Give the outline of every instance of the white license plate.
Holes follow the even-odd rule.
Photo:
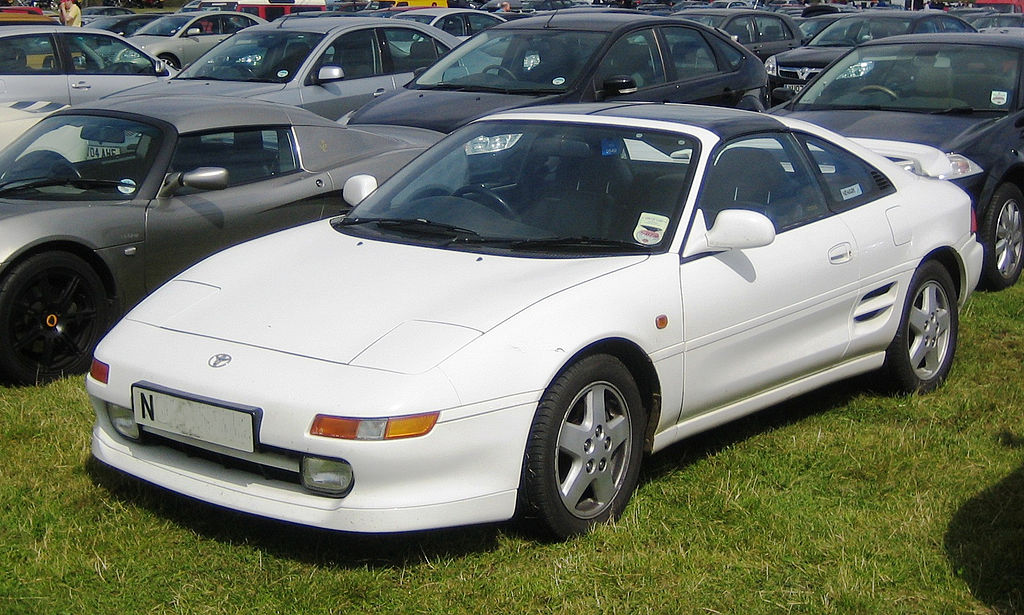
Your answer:
[[[798,92],[803,89],[804,85],[802,84],[783,84],[783,88],[789,90],[793,91]]]
[[[162,390],[147,383],[132,386],[132,402],[135,419],[140,425],[237,450],[255,452],[256,421],[260,409],[235,405],[208,399],[189,397],[184,394]]]
[[[114,146],[109,146],[89,145],[87,149],[87,159],[94,159],[114,157],[119,156],[122,151],[120,147]]]

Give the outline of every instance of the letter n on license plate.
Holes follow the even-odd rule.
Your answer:
[[[259,408],[237,405],[170,390],[147,383],[139,383],[132,386],[132,403],[135,419],[139,424],[149,428],[237,450],[255,452],[256,431],[261,413]]]

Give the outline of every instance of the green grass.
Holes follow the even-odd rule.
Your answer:
[[[89,435],[92,419],[80,377],[40,387],[0,389],[0,614],[183,613],[626,613],[1024,613],[1024,284],[1005,292],[975,294],[963,316],[959,356],[950,380],[935,394],[895,398],[874,392],[870,376],[830,387],[687,441],[646,460],[641,485],[620,522],[568,543],[541,543],[511,523],[405,535],[353,536],[284,525],[209,507],[121,476],[89,458]]]

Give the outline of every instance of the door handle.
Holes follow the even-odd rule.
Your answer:
[[[852,260],[853,254],[851,243],[844,242],[833,247],[829,250],[828,255],[830,264],[842,264]]]
[[[87,82],[81,81],[80,82],[74,83],[69,86],[73,89],[89,89],[92,87]]]
[[[386,89],[384,88],[379,88],[373,92],[373,97],[378,97],[386,93]]]

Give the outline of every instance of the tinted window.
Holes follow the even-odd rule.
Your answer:
[[[746,17],[740,17],[730,21],[725,27],[725,31],[729,34],[734,37],[736,41],[742,44],[748,44],[754,41],[753,19]]]
[[[55,74],[59,72],[59,67],[51,38],[45,34],[0,38],[0,74]]]
[[[205,166],[227,168],[229,175],[229,186],[263,179],[297,170],[297,164],[290,130],[286,128],[268,128],[218,132],[184,136],[179,139],[170,170],[182,172]]]
[[[632,77],[639,88],[665,83],[665,75],[653,30],[643,30],[626,34],[616,41],[604,57],[598,70],[598,82],[602,83],[607,77],[622,75]]]
[[[781,41],[793,38],[793,35],[785,23],[779,18],[768,16],[756,16],[755,22],[759,35],[759,40],[763,42]]]
[[[364,77],[382,73],[377,43],[373,30],[368,29],[347,33],[341,36],[325,50],[317,64],[317,68],[327,65],[340,66],[344,71],[346,78],[353,78]]]
[[[700,33],[688,28],[669,27],[662,30],[671,63],[675,70],[675,79],[680,80],[705,74],[717,72],[718,70],[713,51]]]
[[[437,58],[439,54],[435,40],[415,30],[404,28],[384,28],[382,32],[390,55],[394,72],[411,72],[417,69],[432,64]]]

